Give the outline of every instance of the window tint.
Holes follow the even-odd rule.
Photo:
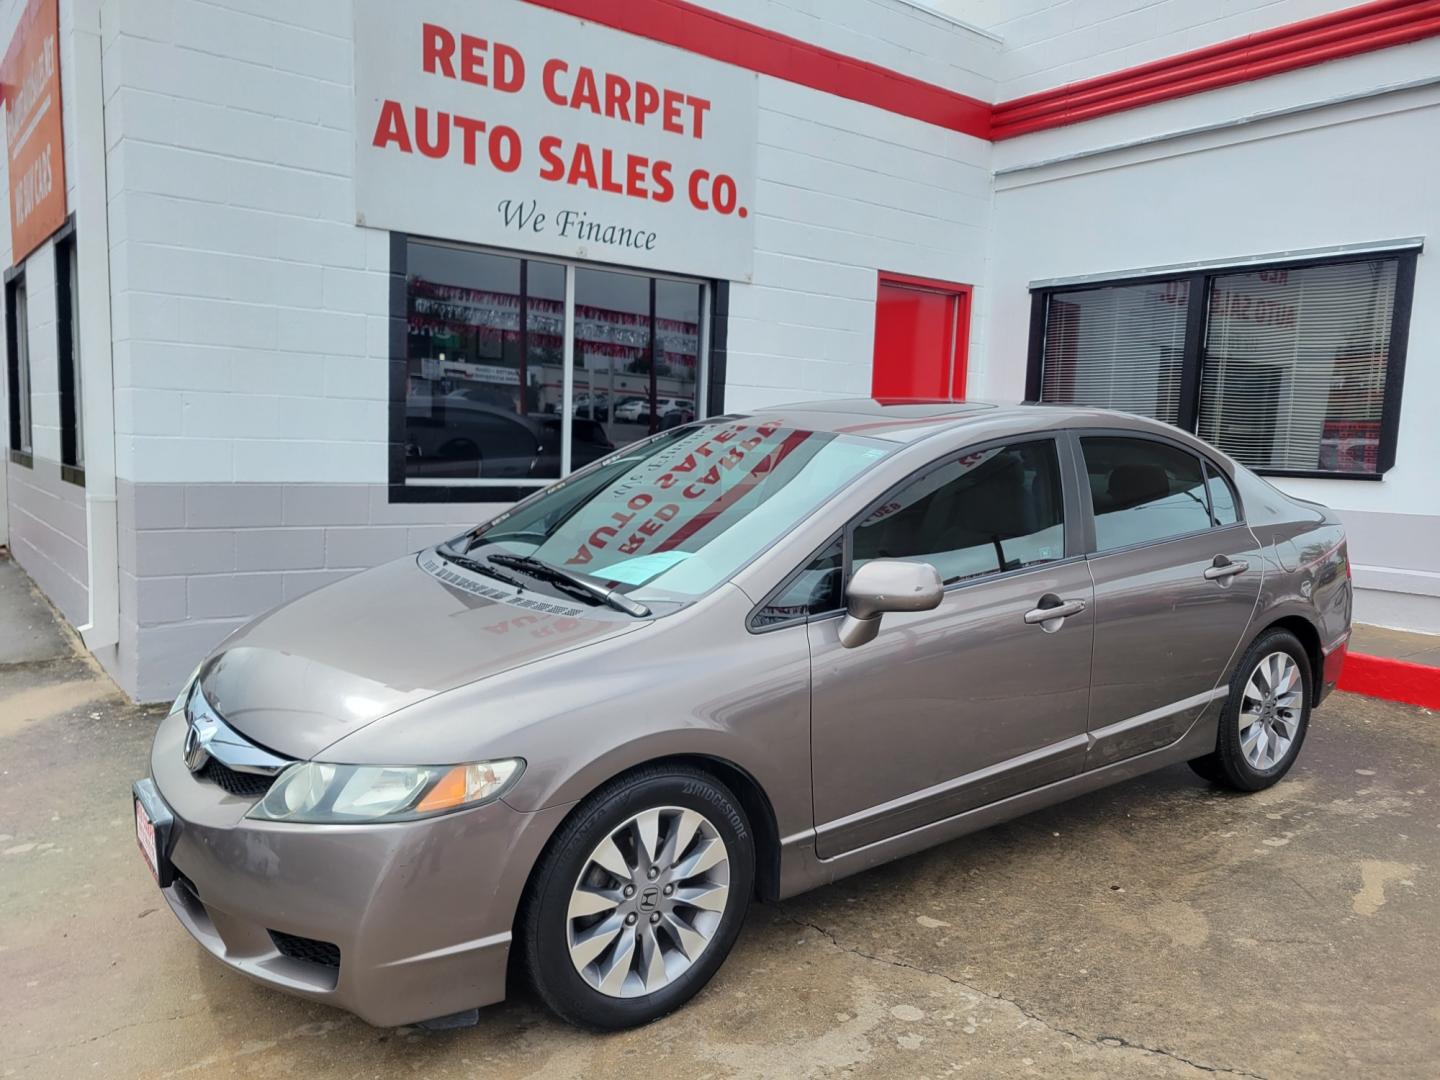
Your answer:
[[[1262,271],[1215,276],[1210,291],[1202,371],[1198,434],[1246,464],[1258,468],[1374,474],[1377,470],[1398,266],[1395,259]]]
[[[10,448],[27,455],[32,452],[31,377],[29,356],[28,319],[25,280],[23,274],[9,281],[6,293],[8,383],[10,410]]]
[[[1062,497],[1055,443],[1049,439],[978,451],[940,466],[910,484],[856,526],[854,536],[854,560],[856,567],[876,558],[909,559],[932,563],[947,584],[983,575],[1060,559],[1064,554]]]
[[[1157,441],[1116,437],[1090,437],[1081,439],[1094,510],[1097,550],[1104,551],[1183,535],[1210,527],[1210,515],[1199,458],[1185,450]]]
[[[1206,462],[1205,469],[1208,490],[1210,495],[1212,520],[1216,526],[1225,526],[1237,523],[1239,519],[1237,503],[1234,492],[1226,478]]]
[[[1391,340],[1392,329],[1409,323],[1416,255],[1399,253],[1325,264],[1249,267],[1242,272],[1197,272],[1187,277],[1127,284],[1087,284],[1037,292],[1044,331],[1031,350],[1030,390],[1043,401],[1101,406],[1137,413],[1187,428],[1256,471],[1377,475],[1394,464],[1394,422],[1386,420],[1386,401],[1395,398],[1389,370],[1403,361],[1406,340]]]
[[[1174,424],[1179,422],[1189,282],[1183,279],[1070,291],[1047,296],[1042,363],[1042,401],[1089,405],[1132,412]]]
[[[759,627],[774,625],[810,615],[818,615],[842,608],[843,542],[838,537],[796,575],[780,593],[754,616],[753,625]]]

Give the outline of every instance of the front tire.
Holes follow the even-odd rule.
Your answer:
[[[1308,730],[1311,708],[1313,679],[1307,654],[1298,639],[1286,629],[1270,629],[1252,644],[1232,676],[1229,697],[1220,718],[1216,751],[1188,763],[1198,775],[1216,784],[1247,792],[1262,790],[1279,781],[1293,765]]]
[[[747,910],[754,883],[754,837],[738,800],[726,786],[700,769],[680,765],[647,767],[613,780],[587,798],[559,830],[539,862],[527,892],[519,929],[526,968],[541,1000],[563,1020],[598,1030],[617,1030],[650,1022],[682,1006],[708,982],[731,949]]]

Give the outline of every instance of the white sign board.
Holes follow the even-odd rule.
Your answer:
[[[752,273],[757,107],[756,74],[516,0],[476,4],[467,0],[355,0],[356,206],[360,225],[549,254],[743,281]]]

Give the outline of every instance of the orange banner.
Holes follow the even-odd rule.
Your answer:
[[[13,263],[18,263],[65,223],[67,211],[62,124],[58,30],[58,0],[29,0],[0,68],[0,96],[6,108]]]

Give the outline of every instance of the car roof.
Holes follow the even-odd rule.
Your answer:
[[[847,398],[804,401],[735,413],[759,421],[771,420],[789,427],[854,435],[900,443],[912,443],[942,430],[959,428],[984,422],[988,429],[1012,421],[1017,431],[1033,426],[1039,418],[1045,427],[1082,426],[1170,429],[1165,425],[1129,414],[1090,407],[1033,403],[965,400]],[[1037,416],[1037,410],[1044,410],[1043,418]]]

